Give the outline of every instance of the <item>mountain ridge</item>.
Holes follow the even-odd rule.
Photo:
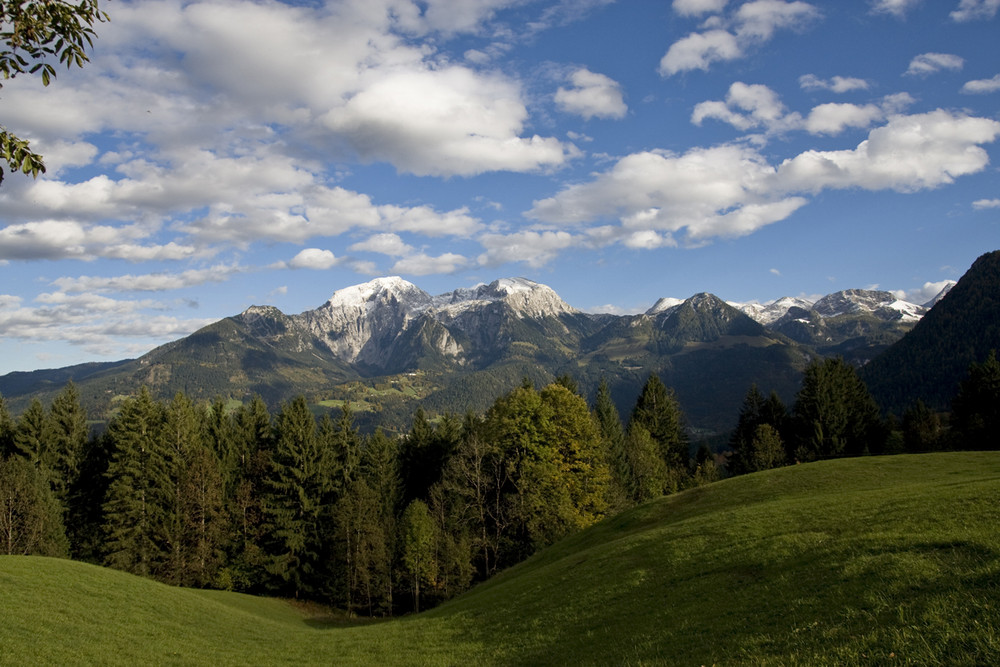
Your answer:
[[[78,384],[90,407],[103,416],[113,410],[118,398],[145,385],[164,398],[182,390],[197,400],[225,399],[243,401],[258,393],[271,405],[305,393],[314,405],[362,398],[359,409],[374,423],[380,420],[402,429],[417,404],[439,413],[482,409],[525,377],[543,383],[565,374],[577,379],[584,394],[593,392],[602,378],[608,381],[623,412],[650,373],[657,373],[676,390],[693,430],[711,433],[726,430],[747,388],[755,382],[791,401],[802,369],[815,356],[839,354],[859,366],[900,337],[914,325],[904,313],[924,314],[915,303],[900,308],[891,292],[848,290],[828,295],[829,307],[820,312],[805,298],[784,298],[750,311],[704,291],[682,300],[663,298],[643,314],[621,315],[582,312],[566,303],[551,287],[526,278],[504,278],[434,296],[399,276],[388,276],[336,290],[322,306],[290,315],[271,305],[255,305],[135,359],[122,361],[102,372],[91,368]],[[32,396],[50,396],[76,374],[70,371],[0,377],[0,390],[15,410]]]

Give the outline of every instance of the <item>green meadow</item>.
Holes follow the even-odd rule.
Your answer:
[[[734,478],[649,502],[567,538],[450,602],[423,614],[379,621],[360,621],[317,606],[224,592],[183,589],[88,564],[35,557],[0,556],[0,664],[474,664],[867,665],[1000,665],[1000,452],[976,452],[840,459],[790,467]]]

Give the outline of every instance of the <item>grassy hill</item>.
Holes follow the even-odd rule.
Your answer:
[[[436,664],[776,664],[1000,664],[1000,453],[951,453],[827,461],[736,478],[648,503],[562,541],[455,600],[425,614],[381,622],[353,623],[288,603],[228,593],[180,589],[85,564],[38,558],[0,556],[0,664],[170,663],[229,664],[319,663]]]

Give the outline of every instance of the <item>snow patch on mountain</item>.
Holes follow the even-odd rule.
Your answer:
[[[783,317],[793,308],[797,308],[808,311],[814,303],[807,299],[799,297],[783,297],[775,300],[762,303],[754,301],[744,303],[736,302],[727,302],[732,306],[764,326],[769,326]]]
[[[662,297],[656,301],[656,302],[651,308],[647,310],[645,314],[650,316],[664,314],[668,314],[675,310],[685,302],[685,299],[681,299],[670,297]]]

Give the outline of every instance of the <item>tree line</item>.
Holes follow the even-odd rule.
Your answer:
[[[1000,365],[994,355],[973,367],[955,398],[950,421],[917,404],[899,420],[885,420],[852,366],[839,359],[816,360],[807,368],[791,411],[774,392],[765,397],[755,385],[748,391],[725,453],[714,453],[703,445],[692,454],[677,396],[653,373],[623,421],[604,381],[590,406],[568,376],[539,389],[529,380],[497,399],[485,413],[431,418],[418,408],[406,435],[360,434],[349,406],[315,416],[303,396],[284,403],[273,415],[259,397],[231,410],[220,400],[199,406],[181,392],[169,401],[155,400],[148,390],[124,399],[101,435],[92,436],[74,384],[69,383],[47,408],[36,399],[15,421],[0,400],[0,552],[69,556],[183,586],[206,587],[325,601],[353,613],[388,615],[417,610],[450,597],[569,534],[637,503],[724,477],[822,458],[958,447],[990,447],[1000,422]]]

